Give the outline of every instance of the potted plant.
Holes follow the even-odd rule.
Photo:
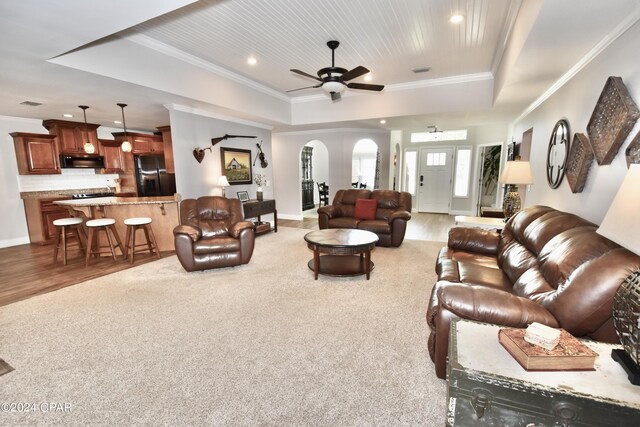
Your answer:
[[[258,201],[262,201],[263,199],[263,191],[262,187],[267,184],[266,183],[266,175],[262,174],[255,174],[254,177],[254,182],[257,186],[256,197]]]

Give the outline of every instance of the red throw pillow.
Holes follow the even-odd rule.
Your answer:
[[[364,220],[375,220],[376,216],[377,206],[377,199],[366,199],[358,198],[356,200],[354,214],[354,218]]]

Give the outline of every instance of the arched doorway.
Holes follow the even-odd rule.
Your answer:
[[[304,215],[306,211],[315,210],[318,206],[319,200],[318,187],[317,183],[325,183],[329,186],[329,153],[325,144],[319,140],[311,140],[302,147],[300,155],[300,162],[302,202],[302,210]]]
[[[373,189],[378,188],[379,184],[380,162],[378,146],[372,139],[360,139],[355,145],[352,154],[352,187]]]

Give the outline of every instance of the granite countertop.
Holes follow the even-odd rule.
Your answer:
[[[107,206],[126,205],[156,204],[177,203],[181,200],[181,196],[177,194],[173,196],[145,197],[103,197],[82,199],[54,201],[54,204],[62,206],[81,207]]]
[[[90,194],[103,193],[107,191],[106,187],[101,187],[99,188],[69,189],[61,190],[51,190],[35,191],[21,192],[20,195],[21,199],[41,199],[71,196],[75,194]],[[114,193],[115,196],[129,194],[136,194],[135,188],[122,187],[120,191]]]

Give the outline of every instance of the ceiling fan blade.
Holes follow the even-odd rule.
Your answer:
[[[296,91],[301,90],[312,88],[318,88],[322,86],[321,83],[320,85],[316,85],[312,86],[299,88],[291,90],[287,90],[286,92],[292,92]]]
[[[358,66],[342,75],[341,80],[342,81],[347,81],[361,76],[370,72],[369,71],[368,69],[362,66]]]
[[[341,99],[341,95],[340,92],[332,92],[330,93],[331,97],[332,102],[333,101]]]
[[[290,71],[306,77],[308,77],[318,81],[322,81],[321,79],[317,77],[307,73],[300,70],[294,69],[290,69]]]
[[[381,91],[384,89],[384,85],[367,84],[359,83],[348,83],[347,86],[348,88],[355,89],[367,90],[376,91]]]

